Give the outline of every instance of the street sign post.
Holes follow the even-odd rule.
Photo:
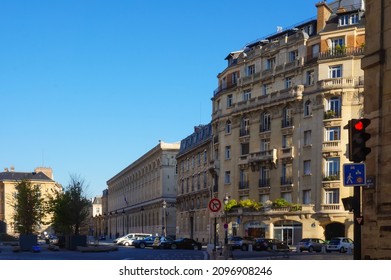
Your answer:
[[[344,164],[343,167],[343,182],[344,186],[361,186],[366,184],[366,167],[364,163],[352,163],[350,164]]]

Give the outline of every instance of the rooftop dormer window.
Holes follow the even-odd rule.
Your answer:
[[[339,26],[346,26],[351,25],[358,24],[360,20],[359,14],[358,13],[354,13],[352,14],[348,14],[340,15],[339,18]]]

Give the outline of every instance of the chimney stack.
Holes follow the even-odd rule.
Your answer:
[[[316,4],[317,10],[317,33],[318,33],[323,30],[326,24],[326,21],[329,19],[332,12],[328,5],[327,6],[326,1],[323,1]]]

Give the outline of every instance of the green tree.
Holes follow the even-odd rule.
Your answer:
[[[89,208],[91,204],[90,200],[85,195],[85,188],[84,180],[77,176],[72,175],[69,183],[64,192],[57,192],[54,196],[50,198],[50,209],[53,214],[52,221],[55,231],[67,235],[69,234],[74,235],[80,235],[80,228],[82,227],[89,216]]]
[[[16,186],[16,192],[13,193],[13,198],[10,205],[14,208],[13,220],[14,219],[16,231],[22,234],[31,234],[36,233],[38,228],[43,222],[46,212],[46,205],[45,200],[41,194],[40,185],[33,185],[32,182],[26,179],[19,182]]]

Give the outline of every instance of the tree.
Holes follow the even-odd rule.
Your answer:
[[[82,226],[89,216],[89,208],[91,204],[90,200],[84,195],[85,187],[84,180],[79,178],[78,176],[72,175],[69,183],[64,192],[57,192],[56,195],[50,198],[50,209],[53,214],[52,220],[53,226],[56,231],[66,235],[79,235],[81,226]]]
[[[32,234],[36,232],[39,226],[43,223],[43,219],[46,213],[46,204],[44,199],[41,194],[40,185],[33,185],[31,181],[26,179],[19,182],[16,186],[16,191],[13,195],[13,199],[11,205],[14,209],[13,219],[14,219],[16,231],[22,234]]]

